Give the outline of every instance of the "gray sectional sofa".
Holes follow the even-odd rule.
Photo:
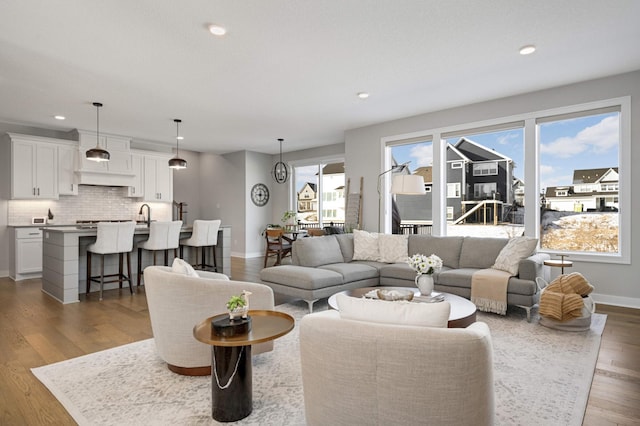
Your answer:
[[[343,290],[373,286],[415,287],[415,273],[406,262],[386,263],[376,261],[354,260],[354,234],[338,234],[319,237],[302,238],[293,243],[292,264],[265,268],[260,273],[260,280],[279,293],[307,301],[311,312],[314,302]],[[427,235],[408,235],[408,257],[418,253],[427,255],[436,254],[443,260],[443,268],[434,275],[435,290],[470,298],[472,276],[475,271],[491,267],[502,249],[510,239],[504,238],[459,237],[438,237]],[[509,279],[507,291],[507,304],[526,308],[528,318],[531,310],[539,301],[539,291],[535,280],[537,276],[548,280],[548,268],[542,263],[551,257],[541,252],[520,261],[518,274]]]

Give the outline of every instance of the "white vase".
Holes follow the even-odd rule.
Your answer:
[[[430,296],[434,289],[434,283],[433,276],[429,274],[418,274],[415,279],[416,286],[419,288],[420,292],[423,296]]]

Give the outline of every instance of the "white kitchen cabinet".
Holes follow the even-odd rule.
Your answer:
[[[79,143],[79,152],[81,155],[79,170],[86,171],[100,172],[112,174],[132,174],[132,165],[130,147],[130,139],[118,136],[101,134],[100,139],[100,147],[108,151],[110,155],[110,160],[106,162],[98,162],[86,159],[86,151],[96,147],[97,142],[95,133],[83,131],[77,131]]]
[[[144,155],[135,153],[132,153],[131,157],[132,159],[132,170],[134,175],[133,182],[128,188],[127,196],[130,197],[135,197],[135,198],[144,196]]]
[[[61,195],[78,195],[78,182],[76,174],[78,152],[77,145],[58,145],[58,193]]]
[[[11,199],[58,199],[58,175],[57,146],[51,143],[39,142],[22,135],[10,134],[11,142]]]
[[[10,275],[16,282],[24,279],[40,277],[42,272],[43,244],[42,246],[42,230],[34,227],[25,227],[23,228],[15,228],[15,236],[14,243],[10,258],[11,263],[10,268]]]
[[[144,160],[144,200],[151,202],[173,202],[173,169],[169,168],[168,161],[171,157],[170,155],[165,156],[145,155]]]

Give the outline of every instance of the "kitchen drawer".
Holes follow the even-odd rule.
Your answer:
[[[26,227],[28,228],[16,228],[15,233],[15,238],[18,239],[41,239],[42,237],[42,230],[38,228],[30,228]]]

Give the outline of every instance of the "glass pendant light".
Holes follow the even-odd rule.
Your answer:
[[[282,145],[283,139],[277,139],[280,143],[280,160],[275,164],[273,172],[273,176],[276,182],[282,184],[286,182],[288,178],[289,174],[288,169],[286,165],[282,160]]]
[[[93,104],[96,108],[97,117],[96,136],[97,142],[96,147],[91,149],[87,150],[85,154],[87,160],[98,162],[110,161],[110,156],[109,152],[104,149],[103,150],[100,146],[99,121],[99,108],[103,106],[103,103],[94,102]]]
[[[185,169],[187,166],[187,161],[179,157],[179,141],[181,138],[179,134],[179,123],[181,123],[181,119],[173,119],[176,124],[176,156],[168,161],[169,167],[173,169]]]

